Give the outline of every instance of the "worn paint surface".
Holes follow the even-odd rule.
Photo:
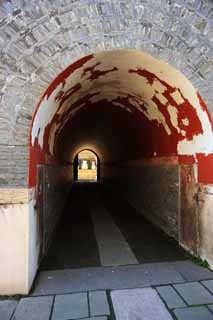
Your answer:
[[[213,201],[213,186],[211,185],[206,186],[202,185],[200,185],[199,192],[199,235],[200,239],[199,244],[199,253],[202,259],[206,259],[209,263],[212,267],[213,265],[213,245],[212,241],[213,237],[213,219],[212,215]]]
[[[180,200],[181,206],[180,210],[179,233],[179,240],[182,245],[186,248],[190,249],[194,253],[198,254],[199,244],[199,229],[198,225],[199,205],[199,199],[198,184],[196,180],[196,165],[188,164],[184,164],[180,166]]]
[[[49,163],[57,161],[54,157],[54,149],[56,141],[67,122],[72,121],[79,110],[91,107],[96,104],[107,102],[112,104],[117,108],[121,108],[125,111],[132,112],[141,120],[141,135],[148,131],[149,140],[146,154],[141,154],[141,157],[162,156],[180,155],[179,160],[189,158],[198,163],[199,175],[199,181],[207,183],[213,182],[213,172],[203,169],[207,160],[211,162],[211,155],[213,151],[213,144],[212,121],[208,111],[200,96],[188,80],[180,73],[167,64],[139,51],[126,49],[109,51],[87,56],[72,64],[53,81],[42,97],[37,107],[33,118],[30,136],[30,163],[29,182],[30,186],[35,185],[35,173],[36,163],[46,163],[47,154]]]

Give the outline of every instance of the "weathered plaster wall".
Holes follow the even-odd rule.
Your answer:
[[[199,249],[199,196],[198,189],[197,164],[185,164],[180,166],[180,204],[181,208],[180,213],[180,218],[179,241],[183,246],[198,255]]]
[[[29,271],[28,267],[29,247],[30,228],[29,223],[29,207],[27,203],[25,204],[1,205],[0,208],[0,229],[1,233],[0,250],[1,255],[0,272],[0,292],[2,295],[13,294],[24,294],[28,293],[29,287],[29,281],[28,279]]]
[[[101,170],[101,175],[103,184],[111,188],[115,191],[120,193],[136,210],[145,216],[150,221],[163,230],[169,235],[177,240],[178,240],[179,206],[179,176],[177,159],[157,159],[157,161],[147,160],[145,159],[139,162],[130,164],[121,164],[120,166],[102,165]]]
[[[213,216],[212,212],[213,204],[213,185],[203,186],[202,184],[199,188],[199,234],[200,238],[199,245],[199,255],[200,255],[202,259],[206,259],[213,268],[213,240],[212,242],[213,236]]]
[[[213,204],[213,185],[205,185],[198,182],[197,169],[197,165],[194,164],[180,165],[180,196],[181,202],[180,218],[179,241],[182,246],[193,253],[208,261],[211,267],[213,267],[213,216],[212,212]]]
[[[22,188],[6,189],[0,189],[0,252],[1,256],[0,271],[0,295],[15,294],[26,294],[29,292],[39,265],[42,253],[42,248],[49,244],[42,240],[49,241],[57,221],[63,208],[71,187],[73,172],[73,167],[70,165],[63,167],[58,167],[44,166],[43,185],[43,195],[42,210],[39,210],[39,203],[36,202],[38,198],[36,194],[37,190],[34,188],[30,190]],[[44,235],[44,229],[47,232]]]

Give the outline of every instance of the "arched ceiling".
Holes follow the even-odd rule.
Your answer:
[[[150,154],[156,153],[160,156],[168,154],[191,155],[198,153],[209,154],[213,152],[213,123],[210,115],[198,92],[186,78],[183,74],[179,72],[166,63],[140,51],[131,49],[119,49],[105,51],[85,56],[69,66],[53,80],[43,95],[37,107],[33,117],[30,141],[30,146],[54,157],[56,144],[65,125],[75,121],[76,113],[84,109],[91,108],[98,103],[99,109],[108,104],[134,114],[140,119],[141,127],[140,140],[149,132],[149,139],[147,143],[150,147]],[[72,135],[69,139],[72,141]]]
[[[135,48],[149,53],[156,57],[164,60],[183,72],[199,91],[213,114],[213,98],[212,94],[213,72],[213,0],[90,0],[85,1],[63,0],[2,0],[0,6],[0,48],[1,52],[0,67],[0,145],[26,145],[28,138],[28,127],[37,101],[53,78],[70,63],[90,53],[116,48]]]

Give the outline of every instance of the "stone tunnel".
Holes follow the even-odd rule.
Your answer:
[[[81,150],[92,150],[99,158],[99,183],[103,188],[124,199],[139,213],[190,253],[207,261],[213,267],[213,219],[212,215],[213,195],[213,122],[202,92],[198,92],[196,84],[170,64],[141,50],[128,48],[116,48],[112,46],[109,50],[99,50],[79,56],[70,64],[50,77],[47,85],[36,105],[28,99],[32,111],[23,123],[22,139],[29,139],[26,148],[22,148],[23,141],[13,135],[16,129],[13,121],[3,127],[1,135],[2,140],[0,162],[2,169],[0,178],[2,186],[0,193],[0,251],[1,255],[0,274],[0,294],[28,293],[51,240],[55,229],[74,184],[75,157]],[[21,96],[13,100],[13,89],[9,92],[5,92],[3,98],[7,95],[11,94],[10,107],[15,103],[19,105]],[[22,79],[12,86],[22,88]],[[21,112],[28,112],[25,104]],[[19,110],[12,117],[18,117]],[[35,89],[41,84],[35,83]],[[45,69],[50,68],[47,62]]]

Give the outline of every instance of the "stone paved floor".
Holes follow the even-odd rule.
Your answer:
[[[18,300],[14,299],[4,299],[0,301],[0,320],[75,320],[79,319],[108,320],[183,320],[213,320],[213,286],[212,288],[213,279],[208,280],[187,282],[187,280],[182,283],[162,285],[148,287],[117,290],[100,290],[61,294],[56,294],[24,297]]]
[[[98,185],[94,184],[90,185],[81,183],[74,186],[58,225],[48,252],[41,265],[41,270],[54,270],[72,268],[78,268],[108,266],[129,265],[157,262],[183,260],[187,259],[185,252],[177,245],[175,241],[167,236],[149,222],[139,213],[126,202],[108,191],[104,190]]]
[[[213,320],[213,273],[187,260],[185,254],[180,250],[161,233],[153,227],[131,208],[115,201],[111,198],[100,202],[100,196],[94,193],[87,206],[76,193],[78,215],[66,215],[66,219],[62,221],[61,228],[62,232],[57,235],[37,277],[32,291],[29,296],[17,299],[13,298],[0,299],[0,320],[131,320]]]

